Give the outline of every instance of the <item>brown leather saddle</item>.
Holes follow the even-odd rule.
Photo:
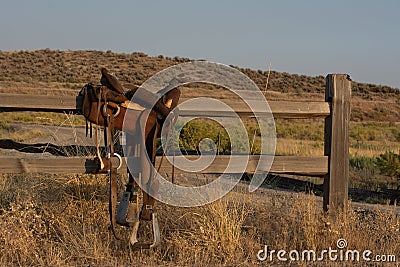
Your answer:
[[[105,68],[101,68],[102,76],[100,80],[101,85],[86,84],[79,94],[84,97],[82,108],[82,113],[88,121],[97,125],[104,126],[105,122],[104,120],[107,115],[104,109],[106,104],[107,113],[113,112],[115,118],[117,118],[116,113],[121,114],[116,120],[115,128],[122,131],[122,125],[125,113],[131,98],[135,93],[139,87],[131,84],[122,85],[115,76],[111,74]],[[180,89],[174,88],[166,93],[161,99],[156,95],[148,91],[144,90],[137,96],[135,98],[136,103],[144,109],[152,109],[158,114],[160,119],[165,119],[169,114],[178,104],[180,93]],[[151,103],[155,103],[153,107]]]
[[[153,196],[158,190],[158,182],[151,170],[149,164],[155,165],[156,147],[156,140],[160,135],[160,130],[165,120],[172,110],[178,105],[180,91],[177,87],[169,90],[161,97],[145,90],[141,91],[139,96],[135,95],[138,87],[130,84],[122,85],[115,76],[102,67],[100,85],[86,84],[78,95],[83,96],[82,113],[88,122],[95,125],[96,131],[97,162],[99,162],[98,173],[110,173],[110,196],[109,207],[111,228],[116,238],[121,239],[115,230],[117,224],[134,228],[129,242],[136,247],[149,248],[157,246],[160,242],[160,234],[157,219],[157,214],[154,206],[155,202]],[[129,173],[129,182],[117,208],[117,169],[112,163],[111,159],[114,155],[114,142],[113,138],[115,129],[127,131],[131,133],[139,131],[141,138],[130,143],[135,157],[139,162],[141,169],[138,173]],[[150,245],[138,242],[137,236],[140,220],[153,221],[153,241]],[[104,142],[107,146],[106,157],[102,157],[99,150],[98,126],[104,127]],[[139,185],[143,190],[143,204],[140,212],[138,204],[138,193]],[[129,102],[133,95],[136,103]],[[149,161],[144,153],[147,153]]]

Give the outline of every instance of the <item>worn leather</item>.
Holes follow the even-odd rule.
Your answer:
[[[130,135],[141,140],[133,140],[132,147],[136,144],[140,144],[135,154],[139,159],[140,186],[144,189],[143,194],[143,205],[140,214],[140,220],[152,220],[155,209],[155,199],[151,196],[157,193],[159,189],[159,183],[155,176],[154,170],[156,151],[156,140],[160,135],[160,130],[165,119],[169,114],[178,104],[180,94],[180,90],[176,88],[171,90],[161,97],[145,90],[138,96],[134,98],[143,109],[129,109],[129,113],[126,104],[130,100],[137,90],[138,86],[126,86],[122,86],[116,77],[103,68],[102,71],[101,85],[86,84],[79,94],[84,97],[82,109],[82,113],[89,122],[102,126],[107,127],[107,144],[110,150],[110,155],[112,158],[114,151],[112,140],[114,129],[123,130]],[[104,160],[104,167],[101,172],[109,171],[110,179],[109,211],[111,224],[111,228],[116,238],[121,239],[115,231],[116,225],[117,193],[117,169],[112,165],[110,160]],[[130,175],[130,188],[139,186],[132,180]],[[149,103],[156,103],[153,107]],[[131,89],[127,91],[127,87]]]

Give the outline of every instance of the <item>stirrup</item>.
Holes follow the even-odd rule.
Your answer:
[[[160,243],[161,238],[160,237],[160,232],[158,223],[157,214],[155,211],[153,214],[152,212],[152,221],[153,239],[153,243],[151,244],[144,243],[140,243],[137,238],[139,227],[140,220],[138,219],[135,223],[133,227],[133,231],[130,240],[130,244],[135,248],[141,248],[148,249],[157,247]]]
[[[116,221],[119,225],[131,227],[134,226],[139,219],[139,211],[137,201],[133,203],[130,202],[130,197],[131,199],[132,192],[126,191],[123,195],[121,200],[117,208],[116,215]]]

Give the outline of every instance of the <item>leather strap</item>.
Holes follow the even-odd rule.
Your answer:
[[[111,227],[113,234],[117,240],[121,240],[121,237],[115,232],[116,226],[116,220],[117,198],[117,170],[112,164],[110,159],[110,168],[109,172],[110,180],[110,189],[109,210]],[[114,155],[114,115],[112,114],[107,116],[107,127],[106,131],[108,136],[109,144],[109,156],[111,159]]]
[[[117,240],[121,240],[121,237],[117,234],[115,230],[116,228],[116,218],[117,198],[117,169],[111,167],[110,174],[109,172],[110,180],[110,189],[109,210],[111,226],[111,231],[112,229],[113,234]]]
[[[140,219],[149,221],[153,218],[152,214],[156,212],[155,203],[155,198],[151,195],[158,191],[156,173],[152,167],[150,174],[149,179],[146,185],[146,191],[143,192],[143,204],[142,209],[140,215]],[[152,146],[150,147],[151,151],[147,151],[148,153],[151,152],[151,155],[148,155],[154,168],[155,166],[156,150],[156,141],[160,125],[157,121],[154,127],[154,131],[151,136],[145,136],[145,138],[152,138],[151,141]],[[153,188],[156,186],[157,188]]]
[[[101,89],[100,89],[97,95],[98,98],[97,113],[96,117],[97,119],[95,126],[95,134],[96,152],[98,159],[99,157],[100,165],[100,169],[104,169],[104,164],[101,157],[100,148],[99,129],[99,121],[101,101],[101,94],[102,96]]]

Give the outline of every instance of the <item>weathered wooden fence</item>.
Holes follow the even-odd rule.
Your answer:
[[[289,174],[324,177],[324,209],[344,207],[347,201],[348,191],[349,163],[349,128],[350,112],[351,82],[347,74],[329,74],[326,78],[326,85],[325,102],[267,101],[275,118],[289,118],[293,119],[316,118],[325,118],[324,143],[324,155],[318,156],[275,156],[272,166],[269,172],[279,174]],[[89,173],[96,168],[92,160],[85,158],[56,158],[46,159],[24,158],[0,157],[0,173]],[[78,113],[77,97],[63,96],[24,95],[10,94],[0,94],[0,112],[26,111],[65,112]],[[201,173],[208,174],[222,173],[225,169],[229,160],[230,155],[218,155],[209,167],[201,171]],[[224,100],[240,117],[252,116],[253,112],[247,106],[235,101]],[[246,172],[251,174],[256,170],[259,155],[250,155]],[[163,160],[160,173],[169,173],[172,167],[168,161]],[[183,110],[179,114],[184,115],[200,115],[201,110]],[[223,111],[216,110],[206,115],[213,116],[223,116]],[[189,159],[194,159],[198,156],[184,156]],[[241,160],[240,156],[234,156],[237,160]],[[188,99],[181,99],[182,103]],[[156,163],[160,162],[159,156]],[[125,167],[120,169],[126,171]]]

